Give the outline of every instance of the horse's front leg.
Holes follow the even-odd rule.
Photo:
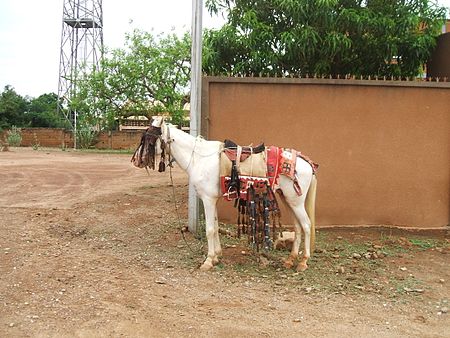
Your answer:
[[[202,265],[200,269],[205,271],[210,269],[219,262],[216,252],[217,248],[216,241],[218,241],[218,224],[216,207],[217,199],[207,198],[202,198],[205,213],[206,229],[206,234],[208,245],[208,254],[206,259]],[[220,251],[220,241],[218,245]],[[216,223],[217,225],[217,231],[216,228]]]
[[[218,260],[222,255],[222,251],[219,234],[219,227],[217,211],[217,203],[215,206],[214,225],[214,248],[215,254]]]

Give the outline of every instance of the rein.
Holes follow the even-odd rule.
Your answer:
[[[180,232],[184,241],[186,245],[193,254],[203,253],[203,245],[196,253],[187,240],[185,234],[186,230],[186,226],[183,226],[181,218],[179,211],[176,197],[175,186],[173,179],[172,170],[173,167],[171,163],[175,160],[172,156],[171,145],[174,141],[170,136],[170,128],[166,123],[167,131],[167,141],[166,143],[168,147],[168,159],[169,173],[172,189],[172,193],[174,206],[176,213]],[[195,146],[194,144],[194,148],[188,165],[186,169],[189,168],[191,162],[194,154]]]
[[[186,226],[183,226],[178,207],[177,202],[174,181],[173,183],[172,167],[173,169],[172,162],[177,160],[172,156],[172,143],[176,141],[171,138],[169,125],[165,124],[166,135],[163,135],[163,128],[161,127],[152,126],[144,132],[141,138],[140,144],[133,154],[131,161],[136,167],[144,168],[148,171],[148,167],[154,171],[157,151],[156,150],[157,139],[159,140],[161,149],[160,162],[158,166],[158,171],[163,173],[166,169],[166,154],[167,156],[167,165],[169,168],[170,179],[172,188],[173,201],[177,217],[180,232],[185,243],[189,249],[193,254],[197,254],[188,242],[185,236]],[[187,171],[193,161],[194,155],[196,152],[197,138],[195,138],[194,146],[187,166],[183,171]],[[202,253],[202,248],[200,248],[198,252]]]
[[[178,222],[178,226],[181,233],[183,239],[186,245],[193,254],[199,254],[197,253],[203,254],[203,244],[202,247],[196,253],[187,240],[185,236],[186,228],[186,226],[183,226],[177,203],[176,197],[175,186],[173,181],[172,170],[172,166],[169,166],[169,173],[172,189],[172,193],[174,206],[176,213]]]
[[[188,163],[186,167],[187,168],[182,168],[183,170],[187,172],[187,171],[191,165],[194,159],[194,155],[196,154],[202,157],[208,157],[214,155],[215,155],[219,152],[215,151],[206,155],[200,154],[200,153],[196,151],[197,147],[197,143],[200,137],[202,136],[197,136],[199,137],[195,137],[194,144]],[[166,124],[167,130],[167,141],[166,143],[168,146],[169,163],[171,163],[177,160],[173,158],[171,148],[171,143],[175,143],[175,140],[170,137],[170,128],[168,124]]]

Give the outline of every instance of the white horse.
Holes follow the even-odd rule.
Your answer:
[[[204,206],[206,226],[206,234],[208,245],[208,252],[207,257],[200,269],[208,270],[218,263],[222,252],[219,236],[219,229],[217,211],[217,200],[222,197],[219,182],[220,154],[223,149],[223,143],[218,141],[207,141],[200,137],[194,137],[170,124],[165,123],[163,117],[158,117],[153,120],[152,126],[161,128],[161,137],[165,144],[165,150],[187,174]],[[295,239],[289,256],[284,262],[285,268],[291,268],[299,254],[299,250],[301,239],[301,228],[304,233],[304,253],[297,267],[297,271],[303,271],[307,269],[307,262],[314,245],[315,212],[316,178],[309,163],[298,157],[296,163],[296,170],[299,184],[303,193],[300,197],[294,189],[293,180],[281,174],[278,182],[273,191],[280,189],[285,200],[292,210],[295,217]]]

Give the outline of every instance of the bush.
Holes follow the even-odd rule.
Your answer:
[[[87,127],[85,127],[81,129],[78,129],[76,133],[77,147],[79,148],[86,149],[92,146],[97,136],[97,132],[91,128]]]
[[[39,150],[40,144],[38,140],[38,138],[36,134],[37,133],[33,133],[33,140],[32,149],[35,150]]]
[[[10,146],[20,146],[22,139],[21,129],[13,125],[9,131],[7,133],[7,141]]]

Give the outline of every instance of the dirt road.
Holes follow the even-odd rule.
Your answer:
[[[342,231],[319,230],[317,251],[307,271],[301,274],[282,268],[281,259],[286,253],[275,252],[262,256],[251,253],[244,239],[225,238],[223,263],[207,274],[198,270],[206,248],[204,241],[187,234],[186,242],[182,239],[172,197],[169,175],[132,168],[128,155],[84,153],[54,150],[13,149],[0,153],[0,337],[237,337],[450,337],[450,316],[448,312],[450,293],[450,252],[448,238],[392,234],[388,231],[357,229]],[[187,177],[175,168],[174,185],[181,218],[186,218]]]

